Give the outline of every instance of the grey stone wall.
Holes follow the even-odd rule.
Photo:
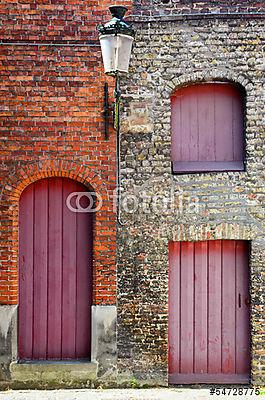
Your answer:
[[[98,372],[97,376],[99,381],[102,382],[106,381],[110,383],[116,380],[117,351],[116,336],[116,327],[117,313],[116,306],[101,306],[92,306],[92,341],[91,358],[92,362],[98,363]]]
[[[264,293],[265,249],[264,226],[265,208],[264,204],[265,182],[264,162],[265,158],[265,101],[264,21],[252,19],[199,20],[141,23],[136,23],[137,33],[129,76],[123,82],[122,163],[122,184],[124,193],[131,194],[130,200],[123,200],[121,217],[124,224],[119,227],[118,249],[119,255],[118,278],[118,367],[121,380],[135,379],[144,382],[167,385],[168,279],[168,241],[175,240],[243,239],[251,241],[251,281],[252,383],[257,385],[265,382],[264,319]],[[246,89],[246,136],[247,158],[246,172],[190,174],[172,176],[170,154],[171,139],[170,116],[170,96],[177,88],[191,83],[224,79],[241,85]],[[162,202],[166,198],[167,206]],[[172,0],[171,5],[178,4]]]
[[[7,381],[10,379],[10,375],[9,366],[12,361],[17,358],[17,305],[1,305],[0,308],[0,381]]]
[[[189,13],[195,14],[196,13],[209,13],[242,12],[265,12],[265,7],[264,2],[248,0],[232,0],[228,1],[224,0],[134,0],[135,14],[148,16],[153,15],[167,15]]]

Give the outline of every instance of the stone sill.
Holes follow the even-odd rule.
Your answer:
[[[32,362],[12,362],[10,365],[11,381],[22,382],[40,382],[44,383],[61,382],[85,382],[95,380],[97,377],[98,364],[94,362],[76,361],[36,361]]]

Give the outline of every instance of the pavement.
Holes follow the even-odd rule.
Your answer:
[[[195,389],[179,388],[177,389],[113,389],[95,390],[91,389],[77,390],[45,390],[41,391],[37,390],[10,390],[0,392],[0,400],[72,400],[177,400],[181,399],[188,400],[194,400],[227,399],[231,398],[236,399],[252,400],[257,399],[265,399],[265,390],[260,390],[260,395],[251,392],[252,389],[248,389],[247,394],[245,389],[243,389],[244,393],[240,392],[238,387],[236,394],[226,392],[224,394],[216,392],[216,394],[211,394],[210,389]]]

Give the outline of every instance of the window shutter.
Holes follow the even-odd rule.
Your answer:
[[[172,116],[171,120],[172,130],[172,156],[173,172],[178,173],[185,173],[215,171],[240,171],[244,169],[244,93],[240,90],[231,84],[223,83],[206,83],[193,85],[177,90],[171,99],[171,106]]]

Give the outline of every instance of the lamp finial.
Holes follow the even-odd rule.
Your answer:
[[[113,17],[122,20],[128,10],[128,8],[124,6],[120,6],[114,5],[115,6],[110,6],[109,9]]]

